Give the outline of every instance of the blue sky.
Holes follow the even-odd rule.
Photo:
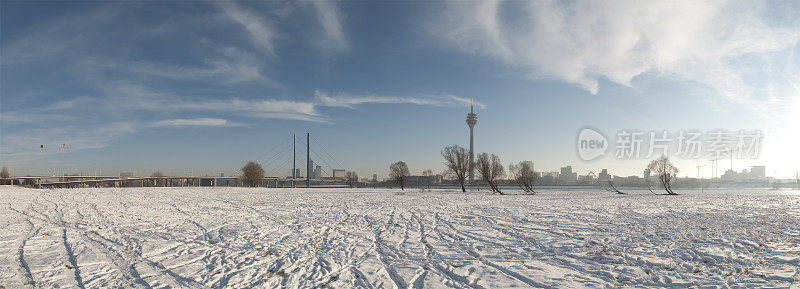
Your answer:
[[[182,173],[193,168],[196,174],[232,174],[243,164],[280,145],[293,134],[310,133],[335,159],[326,161],[366,176],[376,173],[384,177],[391,162],[404,159],[416,175],[424,169],[443,170],[439,151],[448,144],[469,145],[465,120],[470,98],[478,101],[477,150],[498,154],[505,163],[533,159],[538,170],[553,171],[568,163],[581,173],[607,168],[618,175],[640,175],[648,159],[621,160],[609,155],[588,163],[576,155],[576,135],[587,125],[603,132],[612,143],[618,130],[665,131],[760,130],[765,134],[759,157],[734,160],[734,170],[765,164],[769,175],[794,176],[800,162],[797,146],[800,124],[800,3],[792,1],[697,1],[661,3],[644,1],[426,2],[330,2],[308,1],[177,2],[3,1],[0,11],[0,164],[10,167],[12,174],[93,173],[115,174],[119,171]],[[708,159],[676,159],[682,175],[695,176],[700,163],[702,176],[710,176]],[[287,153],[263,165],[281,175],[289,174]],[[730,165],[723,161],[719,174]]]

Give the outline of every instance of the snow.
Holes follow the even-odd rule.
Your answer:
[[[406,190],[402,196],[386,189],[149,188],[35,190],[4,186],[0,190],[0,288],[50,287],[107,288],[113,287],[194,288],[308,287],[361,288],[424,288],[597,287],[756,287],[797,288],[800,284],[800,194],[789,192],[691,192],[678,196],[656,196],[644,193],[621,195],[598,191],[546,190],[535,196],[514,195],[502,196],[476,192]]]

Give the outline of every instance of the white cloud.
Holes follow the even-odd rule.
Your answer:
[[[326,118],[318,114],[316,110],[316,104],[308,102],[281,100],[270,99],[262,100],[246,100],[235,98],[230,99],[216,100],[182,101],[178,101],[159,108],[178,111],[184,111],[197,110],[223,112],[237,114],[248,117],[266,119],[280,119],[301,120],[315,122],[328,122]]]
[[[124,81],[108,81],[95,83],[97,89],[103,92],[107,97],[97,100],[95,105],[107,112],[118,115],[133,111],[168,112],[189,112],[196,111],[213,112],[238,115],[245,117],[268,119],[284,119],[301,120],[317,122],[327,122],[326,118],[319,115],[316,109],[316,103],[299,101],[272,99],[244,99],[233,97],[205,98],[191,97],[184,97],[161,92],[143,84]]]
[[[317,39],[317,45],[322,49],[328,51],[339,52],[349,49],[349,44],[347,38],[343,30],[343,15],[336,3],[331,1],[307,1],[314,11],[316,13],[317,19],[322,29],[322,35]]]
[[[444,106],[464,106],[468,107],[471,103],[470,99],[447,94],[437,95],[405,96],[384,96],[371,94],[365,95],[355,95],[343,93],[332,95],[316,90],[315,95],[316,99],[321,106],[354,108],[358,105],[371,103],[380,104],[412,104],[421,105]],[[475,105],[481,108],[485,108],[484,104],[475,101]]]
[[[213,118],[195,118],[191,119],[180,119],[162,120],[154,123],[151,125],[158,127],[172,127],[195,126],[206,126],[215,127],[228,126],[226,127],[235,126],[244,126],[244,124],[230,122],[225,119]]]
[[[227,16],[244,27],[248,31],[248,36],[255,47],[270,55],[274,54],[274,48],[273,41],[276,35],[276,30],[263,19],[250,11],[242,9],[240,6],[233,1],[218,1],[218,3]]]
[[[134,74],[144,75],[181,80],[221,80],[225,84],[230,84],[249,81],[262,80],[274,86],[271,80],[264,77],[260,72],[259,67],[252,62],[228,59],[206,59],[203,66],[190,66],[174,65],[161,62],[151,62],[143,61],[129,62],[113,60],[93,61],[84,61],[84,65],[90,65],[96,68],[103,68],[119,72],[130,72]]]
[[[729,100],[763,113],[769,111],[750,95],[759,87],[746,74],[772,72],[769,61],[782,62],[787,60],[800,35],[800,26],[797,20],[784,21],[781,26],[773,25],[765,5],[773,4],[767,2],[727,1],[543,1],[517,2],[452,1],[448,3],[444,18],[439,20],[432,31],[433,37],[462,51],[494,58],[510,67],[521,68],[533,78],[553,78],[576,84],[594,94],[598,93],[600,79],[606,78],[616,83],[629,86],[635,77],[647,73],[697,82],[712,88]],[[742,63],[758,57],[769,59],[756,61],[757,65]]]
[[[336,2],[328,1],[302,1],[286,5],[282,3],[270,3],[266,9],[261,10],[262,6],[254,5],[258,9],[243,8],[234,1],[220,1],[219,6],[228,18],[244,27],[253,46],[271,56],[276,55],[276,39],[280,34],[277,23],[289,21],[293,18],[307,18],[312,19],[319,25],[318,30],[314,31],[316,27],[312,27],[310,35],[313,35],[311,40],[321,51],[338,53],[348,50],[350,45],[344,27],[344,15]]]
[[[247,100],[238,98],[212,99],[186,99],[156,91],[144,85],[125,82],[105,82],[97,88],[106,93],[107,97],[79,97],[56,102],[44,109],[48,113],[33,115],[25,111],[6,111],[0,114],[0,122],[32,123],[39,126],[2,135],[0,149],[0,156],[10,164],[22,169],[34,161],[40,161],[50,154],[107,147],[114,141],[148,128],[213,127],[247,126],[221,118],[188,118],[168,119],[152,122],[142,112],[161,114],[172,114],[198,112],[237,116],[256,119],[278,119],[325,123],[333,121],[316,110],[320,107],[340,107],[353,109],[362,104],[409,104],[439,106],[469,106],[470,99],[448,94],[415,96],[391,96],[343,94],[329,95],[318,90],[309,101],[295,101],[272,99]],[[107,123],[101,124],[78,116],[85,113],[100,113]],[[40,143],[52,148],[64,142],[69,146],[68,150],[49,149],[45,151],[38,149]],[[46,125],[53,121],[58,122],[58,126]],[[481,103],[475,102],[476,107],[486,107]]]

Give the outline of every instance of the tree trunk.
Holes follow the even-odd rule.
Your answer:
[[[504,195],[500,190],[494,183],[495,182],[488,182],[490,187],[492,191],[502,195]]]
[[[668,179],[667,184],[667,189],[670,195],[676,195],[676,193],[674,193],[671,189],[670,185],[670,181]]]

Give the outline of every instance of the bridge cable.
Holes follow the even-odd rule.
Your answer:
[[[316,143],[332,160],[339,165],[340,168],[344,169],[345,167],[340,163],[329,153],[327,151],[324,146],[323,146],[318,142],[316,141],[316,137],[310,139]]]

